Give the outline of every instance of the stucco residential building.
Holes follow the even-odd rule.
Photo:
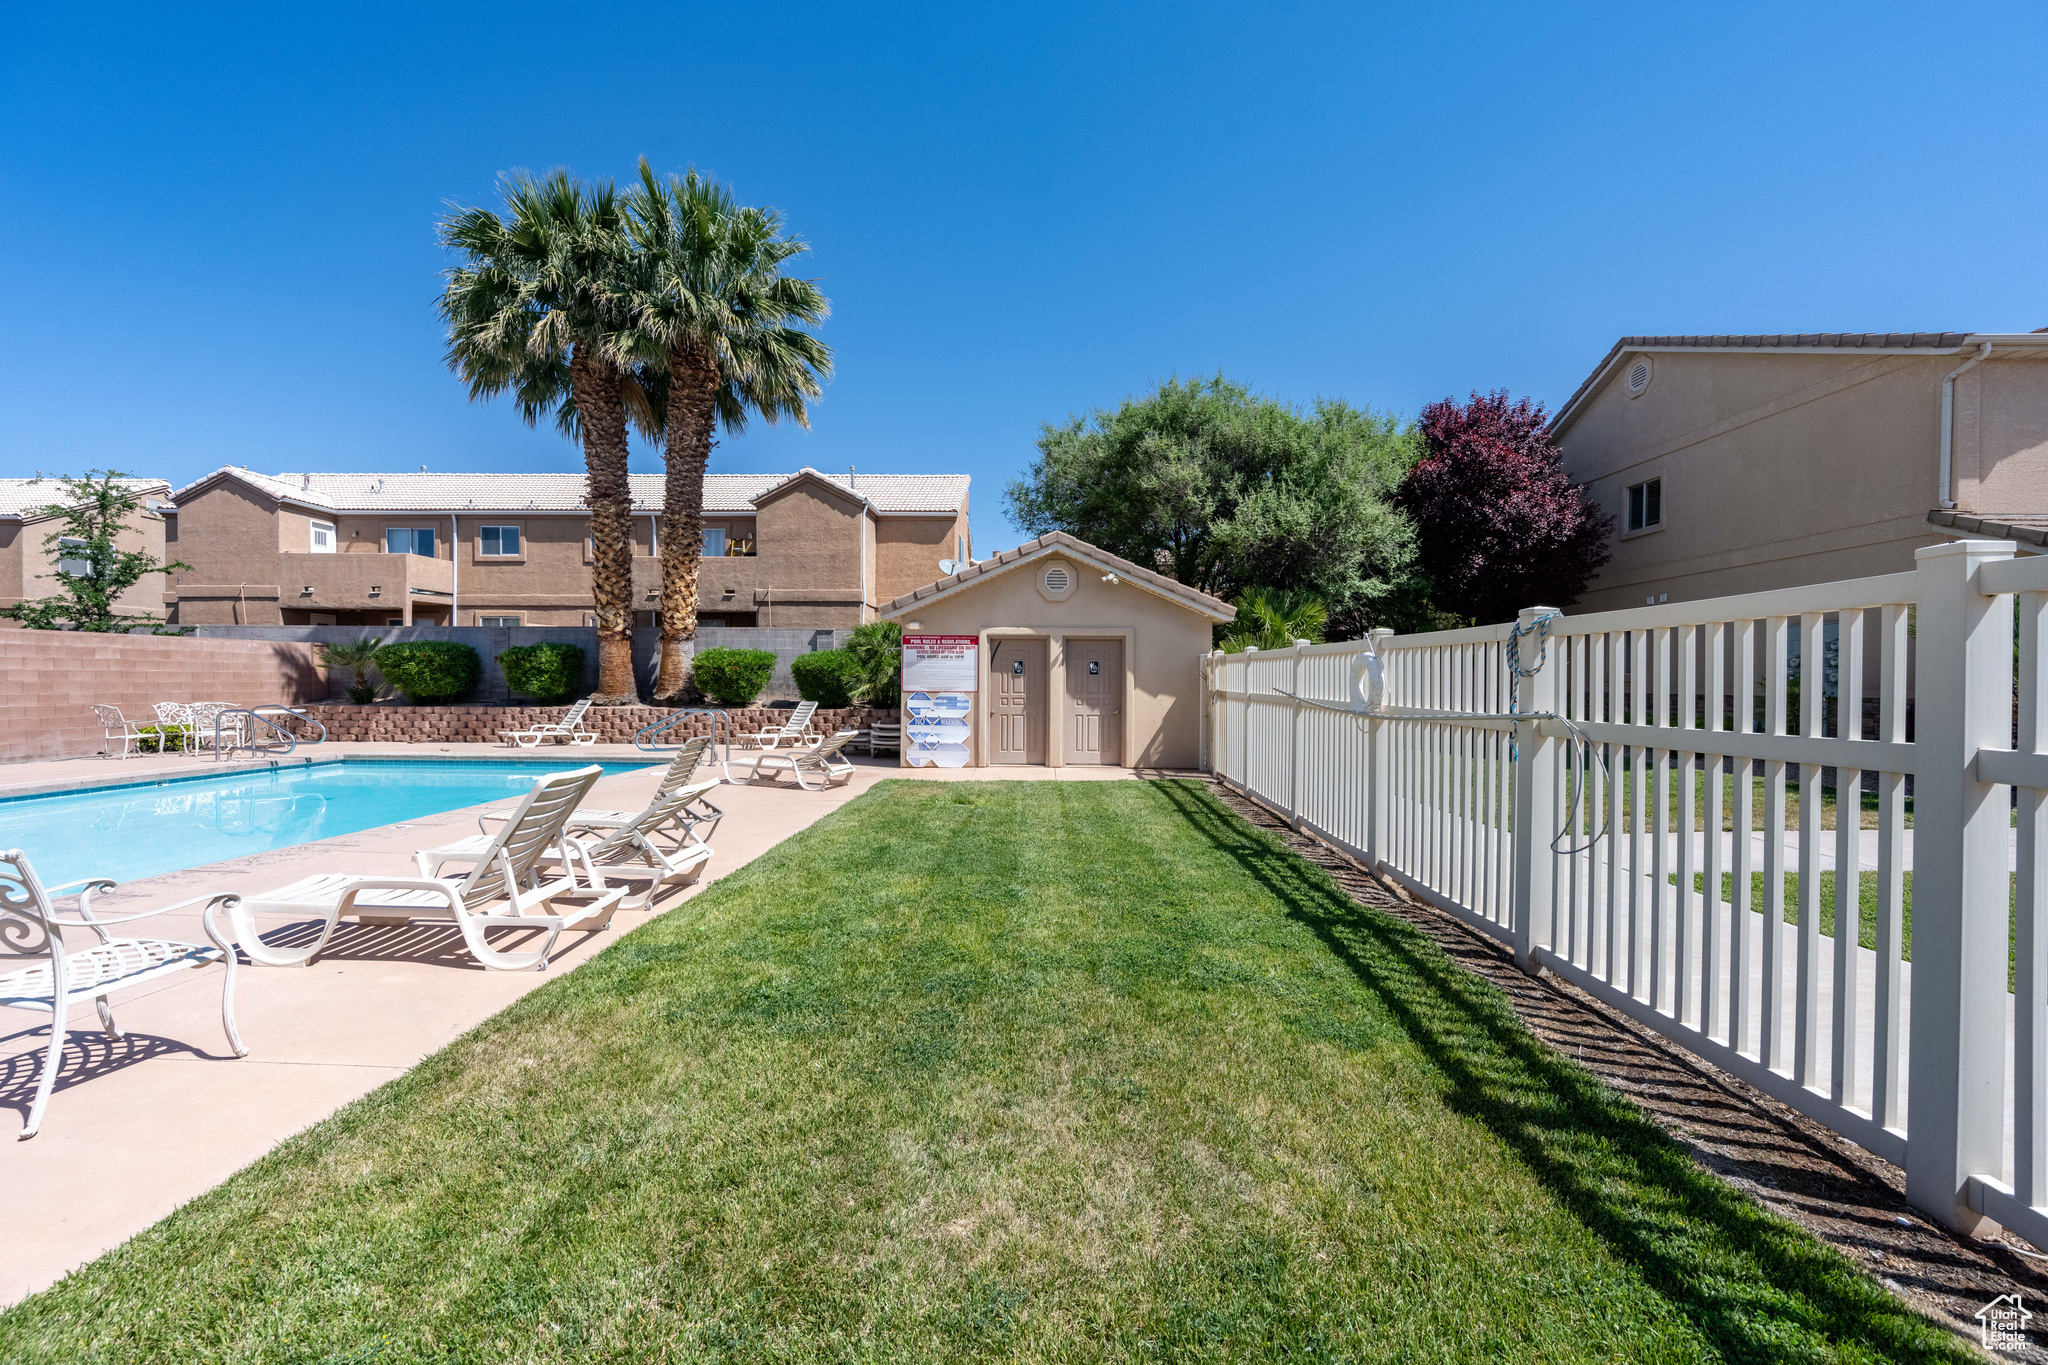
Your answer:
[[[0,606],[60,595],[52,577],[64,557],[64,544],[46,545],[49,536],[60,529],[59,517],[39,509],[69,502],[64,485],[55,478],[0,478]],[[128,478],[119,481],[143,503],[115,542],[120,549],[147,553],[160,563],[166,558],[166,520],[170,495],[169,484],[162,479]],[[163,577],[150,574],[115,601],[120,614],[163,620],[166,615]],[[0,619],[0,629],[15,625]]]
[[[1614,556],[1575,609],[1589,611],[1703,598],[1910,570],[1915,548],[1966,535],[2019,539],[2024,549],[2048,546],[2048,331],[2043,332],[1622,337],[1556,415],[1549,430],[1562,449],[1566,468],[1616,520]]]
[[[173,557],[191,564],[167,591],[179,624],[584,626],[591,618],[591,560],[582,474],[262,474],[229,466],[178,490],[169,543]],[[706,541],[699,569],[699,620],[706,625],[847,628],[875,618],[878,605],[971,559],[966,475],[828,475],[806,468],[793,475],[708,475],[704,498]],[[635,620],[651,625],[659,602],[658,524],[663,481],[660,475],[633,475]]]

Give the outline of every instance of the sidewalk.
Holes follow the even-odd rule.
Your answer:
[[[220,970],[184,974],[114,999],[123,1040],[105,1038],[89,1002],[73,1010],[71,1042],[39,1136],[25,1143],[0,1130],[0,1186],[4,1184],[10,1235],[0,1246],[0,1307],[16,1301],[147,1227],[309,1125],[402,1072],[518,998],[579,964],[655,914],[675,911],[706,886],[891,777],[955,780],[1116,780],[1142,775],[1115,769],[903,770],[891,760],[857,760],[852,780],[825,792],[726,784],[711,794],[727,814],[711,841],[717,853],[700,883],[664,898],[653,912],[620,912],[607,933],[563,935],[547,972],[488,973],[468,957],[453,926],[342,929],[318,963],[303,969],[241,968],[237,1020],[250,1057],[234,1059],[219,1026]],[[217,890],[260,889],[323,870],[416,875],[410,853],[476,832],[476,807],[127,883],[95,904],[111,917]],[[29,763],[0,768],[0,792],[219,771],[226,766],[176,755],[167,758]],[[0,1044],[0,1126],[24,1122],[49,1035],[36,1016],[10,1010]],[[507,758],[501,746],[325,745],[323,757]],[[639,808],[661,777],[659,766],[600,779],[589,800],[596,807]],[[197,913],[178,913],[135,926],[149,936],[206,942]],[[648,759],[626,745],[542,751],[569,767],[594,760]]]

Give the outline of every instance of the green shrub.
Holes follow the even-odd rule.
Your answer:
[[[479,652],[469,645],[444,641],[417,641],[384,646],[375,653],[374,664],[383,677],[416,705],[457,701],[473,690],[483,676]]]
[[[742,707],[751,705],[765,688],[772,677],[778,656],[773,651],[714,648],[698,652],[692,662],[692,675],[698,687],[708,696],[723,706]]]
[[[801,697],[830,709],[852,705],[854,691],[862,680],[858,664],[846,651],[835,649],[809,653],[792,660],[791,669]]]
[[[185,748],[193,727],[182,724],[148,725],[138,727],[138,738],[137,747],[139,752],[178,752]]]
[[[570,701],[581,690],[584,673],[585,652],[578,646],[562,643],[544,643],[508,648],[497,656],[512,694],[531,699],[542,705],[557,705]]]

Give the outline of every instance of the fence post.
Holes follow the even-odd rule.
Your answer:
[[[1553,907],[1553,884],[1545,863],[1556,821],[1555,800],[1557,741],[1538,736],[1536,721],[1515,722],[1516,759],[1513,771],[1513,901],[1510,938],[1517,966],[1530,975],[1542,974],[1536,950],[1550,944]],[[1554,712],[1557,704],[1556,669],[1547,666],[1547,652],[1538,648],[1537,620],[1555,612],[1555,608],[1535,607],[1522,610],[1517,621],[1521,667],[1535,675],[1519,679],[1517,714]]]
[[[1290,825],[1298,832],[1302,826],[1300,808],[1302,785],[1301,775],[1303,739],[1302,732],[1305,708],[1301,701],[1303,664],[1302,655],[1310,642],[1298,638],[1293,644],[1290,689],[1295,699],[1291,702],[1290,731],[1290,757],[1288,815]]]
[[[1389,776],[1390,764],[1385,720],[1376,718],[1367,721],[1367,851],[1369,868],[1376,873],[1383,871],[1389,848],[1390,803]],[[1396,633],[1387,627],[1371,630],[1372,646],[1385,664],[1384,645]],[[1391,704],[1391,697],[1383,699],[1383,704]]]
[[[2011,597],[1983,595],[1975,577],[1981,565],[2014,556],[2011,542],[1959,541],[1916,551],[1917,684],[1915,691],[1914,866],[1910,1067],[1906,1191],[1909,1202],[1959,1234],[1989,1236],[1998,1226],[1968,1206],[1968,1177],[2001,1172],[2009,901],[2008,806],[2003,787],[1977,779],[1974,760],[1978,750],[2009,748],[2012,689],[2013,614]]]

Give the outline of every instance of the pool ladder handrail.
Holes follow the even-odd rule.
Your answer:
[[[309,723],[319,730],[319,738],[308,741],[311,745],[327,742],[327,732],[323,723],[306,712],[276,704],[267,704],[252,708],[231,708],[215,715],[215,762],[230,760],[236,751],[246,751],[253,755],[261,753],[288,755],[295,751],[299,741],[293,733],[271,720],[264,712],[289,715]],[[221,724],[227,715],[247,715],[253,722],[260,723],[282,739],[282,747],[277,747],[275,740],[257,740],[253,723],[250,728],[248,744],[234,743],[224,745]],[[239,736],[242,728],[238,723],[235,734]]]
[[[712,717],[712,748],[717,754],[716,760],[725,770],[730,781],[730,751],[733,734],[733,725],[728,711],[716,708],[681,708],[636,732],[633,742],[636,749],[648,753],[673,752],[679,745],[660,746],[652,742],[654,737],[688,716],[707,715]]]

